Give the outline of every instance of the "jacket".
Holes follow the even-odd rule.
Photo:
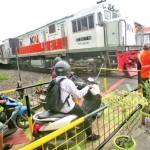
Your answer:
[[[142,53],[138,55],[138,58],[141,64],[141,77],[144,78],[148,78],[150,75],[150,50],[146,50],[148,51],[145,51]]]

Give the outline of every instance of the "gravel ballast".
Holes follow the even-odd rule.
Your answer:
[[[37,83],[41,80],[45,82],[47,82],[51,80],[51,75],[47,73],[42,73],[32,72],[24,71],[20,71],[21,81],[23,85],[23,87],[26,86],[34,85],[35,84],[39,84]],[[5,72],[8,76],[8,80],[4,80],[1,82],[0,83],[0,91],[8,90],[16,88],[17,84],[17,83],[19,80],[19,74],[17,70],[6,70],[0,69],[0,73]]]

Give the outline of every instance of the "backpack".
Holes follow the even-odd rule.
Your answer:
[[[65,79],[67,78],[63,78],[61,79],[57,82],[56,83],[56,79],[53,79],[49,85],[46,93],[46,100],[45,98],[46,102],[46,109],[51,111],[58,112],[62,109],[65,103],[67,102],[70,107],[68,100],[68,99],[70,95],[70,94],[68,95],[65,101],[66,102],[62,102],[61,97],[61,92],[60,83]]]

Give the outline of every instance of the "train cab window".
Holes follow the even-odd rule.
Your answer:
[[[98,23],[104,22],[103,21],[103,16],[100,11],[97,15]]]
[[[116,13],[112,13],[112,18],[118,18],[118,15]]]
[[[55,28],[55,24],[53,24],[49,26],[49,34],[55,33],[56,32]]]
[[[73,28],[73,32],[77,32],[77,28],[76,21],[73,21],[72,24]]]
[[[111,18],[111,12],[105,10],[104,15],[105,15],[105,19],[108,20],[112,19]]]
[[[87,19],[87,17],[86,17],[82,19],[81,18],[82,30],[83,31],[88,30]]]
[[[77,20],[78,30],[79,31],[81,31],[81,20]]]
[[[88,16],[89,29],[94,28],[94,23],[93,14],[92,16]]]

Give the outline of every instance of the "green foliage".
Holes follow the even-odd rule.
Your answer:
[[[150,105],[150,76],[148,81],[147,79],[145,82],[143,82],[144,87],[143,88],[145,89],[146,93],[146,97],[148,100],[148,105]]]
[[[111,106],[109,106],[113,109],[117,108],[117,107],[121,109],[122,111],[123,112],[124,112],[130,108],[134,108],[132,107],[135,106],[137,104],[142,104],[140,105],[144,106],[148,104],[147,99],[142,96],[142,95],[137,92],[129,92],[122,90],[123,91],[116,90],[112,92],[103,97],[102,100],[105,104],[111,103]]]
[[[124,137],[120,137],[116,139],[116,143],[119,147],[126,148],[131,148],[133,145],[134,144],[132,138]]]
[[[122,90],[123,91],[116,90],[108,94],[102,98],[102,101],[106,104],[110,103],[112,108],[113,109],[117,108],[122,111],[124,117],[126,122],[127,128],[130,136],[131,138],[131,132],[129,128],[129,122],[127,120],[126,115],[129,109],[131,109],[137,105],[138,104],[143,105],[141,106],[146,106],[148,103],[146,98],[144,97],[139,93],[134,91],[135,92],[129,92]],[[126,146],[125,148],[129,146],[130,144],[129,140],[128,142],[127,140],[127,144],[126,141],[122,140],[121,144],[122,143],[125,143],[121,145]]]
[[[42,78],[40,78],[37,82],[37,84],[41,84],[44,83],[44,79]],[[42,87],[42,84],[41,86],[37,86],[35,87],[38,92]]]
[[[1,72],[3,73],[0,73],[0,82],[2,82],[4,80],[8,80],[8,76],[5,72]]]

